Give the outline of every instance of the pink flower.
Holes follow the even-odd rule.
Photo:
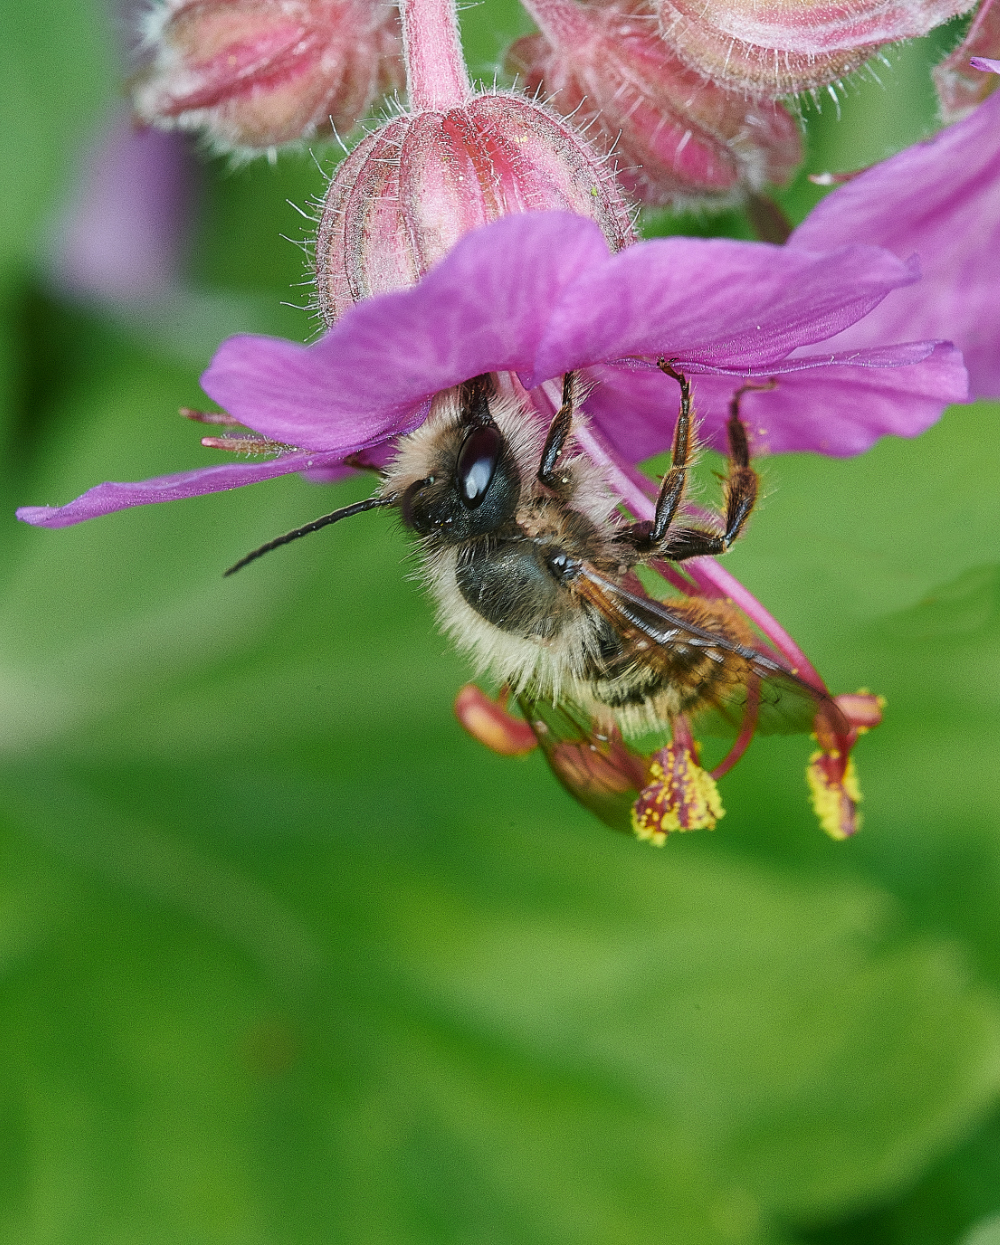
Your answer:
[[[952,17],[973,7],[974,0],[651,0],[659,15],[663,36],[685,62],[716,83],[757,96],[774,98],[831,84],[862,65],[881,45],[924,34]]]
[[[218,149],[262,150],[335,129],[347,134],[381,94],[402,84],[398,23],[394,7],[383,0],[165,0],[148,15],[147,45],[153,50],[152,62],[133,83],[133,102],[139,118],[163,129],[203,130]]]
[[[924,276],[918,288],[895,290],[861,323],[855,324],[830,341],[832,349],[868,348],[877,342],[928,337],[950,339],[963,351],[973,397],[1000,397],[1000,96],[997,90],[963,120],[857,176],[822,200],[787,243],[791,250],[814,251],[854,241],[884,247],[902,258],[917,254]],[[977,64],[987,72],[1000,73],[1000,63],[978,59]]]
[[[542,33],[517,40],[508,54],[508,64],[523,76],[524,88],[530,95],[541,90],[549,103],[586,130],[587,136],[615,157],[623,186],[647,204],[667,204],[708,197],[718,201],[790,179],[802,156],[798,124],[781,105],[747,100],[743,94],[725,90],[686,65],[659,35],[654,14],[635,0],[580,4],[575,0],[525,0]]]
[[[272,338],[241,336],[224,342],[203,378],[203,388],[239,422],[267,440],[256,447],[278,455],[266,461],[222,464],[134,484],[103,483],[64,507],[25,507],[18,516],[35,525],[59,527],[136,505],[219,491],[298,470],[341,467],[350,456],[376,454],[424,421],[432,396],[483,372],[516,372],[528,391],[573,369],[587,369],[596,386],[584,407],[606,452],[628,468],[671,442],[676,400],[653,361],[662,354],[694,379],[703,440],[719,441],[732,392],[750,376],[777,382],[768,392],[748,394],[750,423],[757,439],[774,448],[855,454],[886,432],[914,436],[936,419],[945,404],[966,398],[965,374],[958,351],[944,342],[878,343],[845,351],[829,349],[828,340],[874,312],[886,296],[917,281],[917,267],[873,246],[847,246],[824,253],[719,239],[668,238],[641,243],[612,256],[597,224],[571,214],[552,212],[509,216],[461,239],[444,260],[415,287],[364,300],[310,347]]]

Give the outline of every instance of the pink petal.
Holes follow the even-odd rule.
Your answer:
[[[946,403],[967,399],[967,379],[960,352],[947,343],[938,343],[921,363],[892,367],[834,363],[782,374],[774,391],[747,393],[741,407],[751,432],[754,454],[810,451],[840,457],[864,453],[883,435],[916,437],[937,421]],[[702,377],[696,382],[701,398],[718,410],[728,401],[733,389],[720,377]],[[726,448],[720,420],[720,430],[714,439],[718,449]]]
[[[914,343],[907,347],[888,348],[837,356],[802,355],[787,359],[770,372],[779,379],[775,389],[746,394],[740,406],[751,432],[754,453],[811,451],[839,457],[865,452],[882,435],[916,436],[936,421],[945,403],[965,400],[967,384],[960,353],[946,343]],[[602,381],[587,400],[584,408],[610,448],[632,464],[669,449],[678,405],[677,387],[657,370],[604,367],[591,370]],[[693,376],[694,404],[701,441],[724,453],[726,449],[725,425],[730,400],[746,377],[703,374]]]
[[[1000,90],[979,106],[969,117],[856,177],[823,200],[789,239],[788,248],[801,251],[833,247],[849,240],[881,245],[902,257],[918,253],[924,277],[918,286],[894,291],[871,315],[830,342],[834,349],[912,338],[942,338],[951,340],[963,351],[974,397],[1000,396],[1000,112]]]
[[[825,340],[862,317],[895,288],[917,280],[917,269],[874,247],[828,248],[832,254],[811,254],[763,244],[675,237],[647,242],[589,267],[565,290],[547,325],[528,384],[535,384],[578,366],[632,356],[666,356],[682,368],[697,365],[751,369],[779,360],[795,348]]]
[[[308,347],[268,338],[240,336],[223,343],[201,381],[206,393],[247,426],[277,441],[343,455],[414,428],[424,418],[418,407],[436,393],[480,373],[503,370],[516,371],[531,368],[535,348],[559,295],[578,273],[605,261],[608,251],[599,227],[587,220],[564,212],[512,215],[463,238],[452,251],[416,288],[368,300],[351,309],[321,340]]]
[[[36,526],[59,528],[135,506],[183,499],[226,490],[300,471],[332,466],[336,463],[332,457],[298,450],[270,460],[249,462],[229,462],[132,483],[106,482],[94,487],[65,506],[27,506],[17,510],[17,518]]]

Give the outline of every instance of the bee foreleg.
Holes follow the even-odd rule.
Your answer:
[[[568,482],[556,474],[556,469],[572,430],[573,419],[577,403],[575,393],[577,376],[576,372],[566,372],[563,381],[562,404],[549,428],[536,478],[545,486],[557,490]]]

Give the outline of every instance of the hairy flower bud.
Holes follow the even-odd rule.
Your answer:
[[[983,72],[969,61],[973,58],[1000,58],[1000,2],[996,0],[984,0],[969,28],[965,38],[954,51],[933,70],[933,76],[940,102],[942,119],[949,123],[959,120],[968,114],[1000,85],[1000,78],[993,74]]]
[[[556,209],[590,217],[599,224],[614,251],[634,240],[627,204],[608,167],[567,124],[540,106],[512,94],[500,92],[471,97],[466,103],[441,110],[429,109],[400,116],[367,137],[338,168],[326,198],[316,247],[318,302],[325,320],[332,324],[354,301],[415,284],[466,233],[507,214]]]
[[[768,99],[829,85],[860,66],[882,45],[923,34],[972,7],[974,0],[652,0],[664,37],[685,63],[721,85]]]
[[[153,50],[152,62],[133,82],[133,103],[139,119],[165,129],[204,130],[216,148],[257,151],[335,130],[349,133],[379,95],[402,84],[401,44],[396,10],[384,0],[165,0],[148,19],[147,43]]]
[[[654,15],[635,0],[580,5],[574,0],[528,0],[527,5],[544,33],[517,40],[508,54],[508,67],[522,75],[527,93],[544,92],[550,104],[588,130],[586,134],[616,158],[619,179],[630,193],[647,204],[662,205],[703,198],[731,198],[745,190],[759,190],[767,183],[785,183],[801,160],[801,142],[797,123],[780,104],[749,101],[742,95],[722,88],[685,65],[660,37]]]

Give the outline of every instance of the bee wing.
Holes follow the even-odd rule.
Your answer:
[[[628,748],[617,731],[600,732],[586,712],[565,700],[557,706],[552,701],[526,691],[518,697],[520,707],[537,738],[551,769],[567,792],[613,829],[631,832],[631,808],[647,779],[647,763],[644,757]]]
[[[720,633],[696,625],[670,609],[668,604],[635,594],[584,565],[582,572],[581,595],[609,619],[620,632],[634,639],[652,643],[666,654],[685,648],[698,650],[717,665],[719,678],[713,689],[710,707],[698,715],[701,733],[727,734],[744,729],[751,714],[756,716],[755,729],[763,733],[795,734],[812,732],[816,715],[821,709],[831,728],[846,735],[850,726],[828,694],[812,686],[775,658]],[[647,652],[642,658],[656,665],[656,654]],[[727,660],[734,655],[741,660],[735,663]]]

